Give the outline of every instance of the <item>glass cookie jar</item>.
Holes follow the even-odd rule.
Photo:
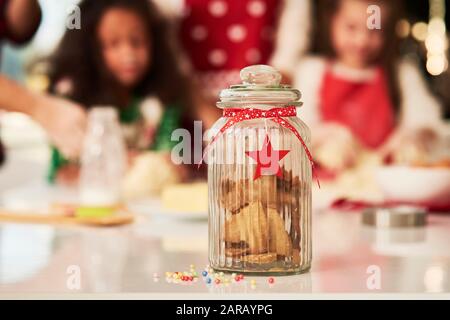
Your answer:
[[[305,272],[311,267],[311,203],[312,161],[308,148],[310,141],[310,130],[296,115],[297,108],[301,106],[300,92],[286,85],[280,85],[281,75],[271,67],[263,65],[245,67],[240,73],[243,83],[222,91],[217,106],[223,109],[223,115],[210,130],[210,141],[205,151],[208,168],[209,208],[209,259],[211,268],[218,271],[272,275],[295,274]]]

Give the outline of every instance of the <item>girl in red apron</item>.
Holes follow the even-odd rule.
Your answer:
[[[394,127],[395,111],[394,107],[397,88],[390,84],[396,80],[388,78],[393,75],[389,73],[393,63],[393,57],[385,56],[389,53],[388,48],[395,45],[389,34],[398,19],[393,15],[398,8],[389,1],[375,1],[374,3],[380,10],[380,30],[368,28],[369,15],[367,9],[370,3],[368,1],[340,0],[332,3],[326,2],[327,7],[322,7],[323,21],[328,21],[326,26],[329,43],[323,47],[327,46],[329,58],[325,68],[320,91],[320,114],[324,122],[334,122],[347,128],[357,140],[367,148],[375,149],[385,142]]]
[[[418,70],[398,57],[398,41],[396,37],[396,26],[401,16],[401,1],[377,0],[318,0],[316,3],[318,15],[316,33],[313,37],[313,52],[320,54],[320,58],[303,58],[297,71],[295,85],[302,89],[305,106],[299,114],[313,130],[313,148],[318,164],[335,174],[355,164],[361,151],[366,150],[383,154],[388,152],[388,146],[407,129],[416,130],[422,126],[435,126],[439,121],[439,106],[429,93]]]

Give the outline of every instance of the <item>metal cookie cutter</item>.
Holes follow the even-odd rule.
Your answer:
[[[424,208],[409,206],[397,206],[395,207],[374,207],[364,210],[362,216],[362,223],[365,225],[383,228],[393,228],[416,227],[422,227],[426,225],[427,219],[427,212]]]

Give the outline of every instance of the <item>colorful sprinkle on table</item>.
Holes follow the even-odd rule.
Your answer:
[[[228,286],[233,283],[245,282],[245,278],[243,274],[238,274],[234,272],[230,274],[226,274],[223,272],[214,272],[214,270],[208,266],[206,266],[205,269],[198,273],[203,277],[204,282],[209,285],[212,284],[216,286]],[[189,267],[191,271],[185,271],[165,272],[165,278],[168,283],[181,284],[191,284],[198,281],[198,275],[195,269],[195,265],[191,264]],[[251,289],[255,289],[258,281],[252,278],[249,282]],[[267,282],[271,288],[275,282],[275,277],[268,277]],[[153,278],[156,283],[159,279],[158,273],[153,273]]]

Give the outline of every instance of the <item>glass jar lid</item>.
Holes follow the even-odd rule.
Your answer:
[[[230,88],[222,90],[219,96],[220,100],[217,104],[218,107],[234,107],[238,105],[249,104],[269,104],[301,106],[303,102],[300,102],[301,94],[299,90],[295,89],[288,85],[280,84],[281,78],[281,74],[277,70],[270,66],[264,65],[253,65],[242,69],[240,73],[242,84],[232,85]]]

